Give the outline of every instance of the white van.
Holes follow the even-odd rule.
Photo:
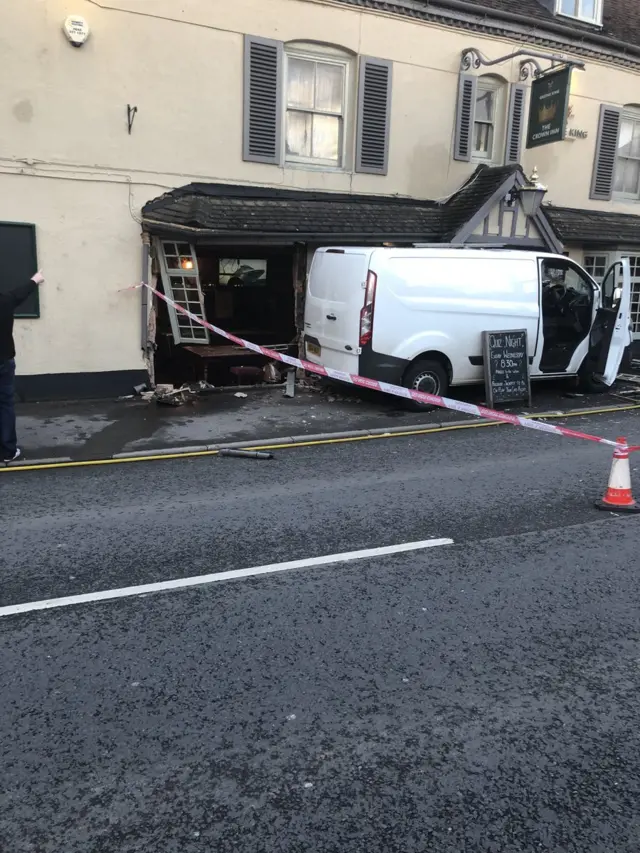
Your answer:
[[[579,376],[586,391],[602,390],[615,380],[626,348],[631,342],[630,315],[631,290],[629,261],[625,259],[612,265],[600,287],[578,264],[565,256],[527,251],[443,248],[320,248],[314,255],[308,279],[305,310],[305,352],[309,361],[345,372],[444,396],[450,387],[483,382],[482,331],[527,329],[531,379]]]

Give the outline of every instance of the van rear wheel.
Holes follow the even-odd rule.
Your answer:
[[[448,391],[449,381],[446,369],[436,360],[420,360],[410,366],[404,376],[403,385],[409,389],[444,397]],[[407,404],[412,410],[421,411],[432,409],[431,405],[411,400]]]

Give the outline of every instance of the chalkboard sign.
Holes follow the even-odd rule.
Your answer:
[[[487,401],[489,406],[516,401],[526,401],[529,405],[531,400],[527,335],[526,330],[513,330],[509,331],[483,331],[483,356]]]

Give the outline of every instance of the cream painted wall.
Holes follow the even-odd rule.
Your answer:
[[[0,169],[28,160],[71,167],[110,169],[159,184],[177,185],[197,179],[356,192],[441,198],[456,189],[474,166],[452,161],[451,152],[460,52],[471,44],[493,57],[508,53],[517,46],[506,41],[393,16],[311,0],[182,0],[178,5],[174,0],[22,0],[0,7],[0,72],[5,83],[0,91]],[[245,163],[241,160],[243,39],[245,32],[285,40],[315,39],[340,45],[357,53],[394,61],[390,163],[387,177]],[[523,153],[526,168],[537,164],[550,188],[550,200],[566,206],[602,206],[588,201],[599,108],[601,102],[628,103],[639,100],[640,74],[588,60],[586,73],[574,73],[572,126],[588,130],[589,139],[568,141]],[[62,20],[71,11],[85,15],[93,33],[82,49],[71,49],[61,31]],[[136,104],[139,110],[131,137],[126,130],[126,103]],[[508,81],[517,80],[517,59],[495,69]],[[635,203],[621,205],[635,211]]]
[[[40,290],[41,319],[17,319],[15,326],[18,374],[39,374],[144,369],[140,346],[140,294],[138,290],[119,291],[140,281],[140,226],[132,219],[129,209],[129,186],[125,184],[19,176],[0,175],[0,221],[35,222],[39,264],[47,277]]]
[[[471,44],[493,58],[522,46],[468,32],[314,0],[80,0],[11,0],[0,5],[0,219],[37,223],[40,259],[52,282],[42,295],[42,319],[17,323],[22,373],[128,369],[140,368],[137,294],[116,294],[117,289],[139,278],[139,228],[132,218],[146,201],[167,189],[196,180],[256,184],[336,191],[442,198],[455,191],[476,166],[452,161],[451,152],[460,52]],[[358,54],[390,59],[394,62],[389,173],[386,177],[244,163],[242,159],[242,100],[243,34],[248,33],[289,41],[314,39],[339,45]],[[639,73],[588,60],[586,72],[574,74],[571,126],[589,131],[588,139],[553,144],[522,155],[526,170],[536,165],[549,188],[548,200],[558,205],[639,212],[637,203],[598,203],[588,200],[600,103],[640,102]],[[68,13],[85,15],[93,32],[83,48],[73,49],[62,34],[62,22]],[[516,59],[496,69],[508,82],[517,80],[518,64]],[[126,131],[126,104],[139,107],[131,136]]]

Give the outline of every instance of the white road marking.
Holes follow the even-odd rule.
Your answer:
[[[323,556],[216,573],[96,592],[24,603],[0,607],[0,617],[9,616],[29,612],[145,595],[151,593],[181,589],[224,581],[292,570],[314,567],[397,554],[454,544],[452,539],[440,538]]]

